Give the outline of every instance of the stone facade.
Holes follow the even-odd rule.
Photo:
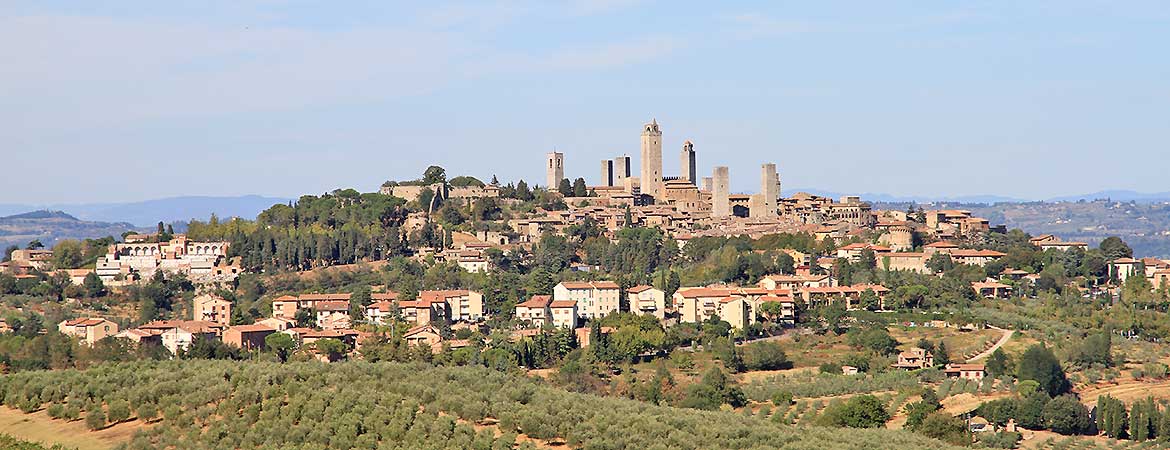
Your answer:
[[[714,217],[729,217],[731,213],[729,183],[729,168],[725,166],[719,166],[714,168],[713,176],[712,197],[712,209],[711,215]]]
[[[661,198],[663,189],[662,158],[662,149],[661,145],[662,135],[658,123],[654,119],[652,122],[644,125],[641,137],[641,163],[640,185],[641,193],[652,197],[656,199]]]
[[[691,140],[686,140],[683,145],[680,158],[680,176],[682,180],[689,182],[692,184],[697,184],[696,161],[696,156]]]
[[[563,153],[554,151],[547,154],[546,161],[546,188],[554,192],[558,188],[560,181],[564,179],[564,157]]]

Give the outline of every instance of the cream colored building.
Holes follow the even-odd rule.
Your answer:
[[[610,281],[591,281],[589,282],[561,282],[554,287],[553,299],[557,301],[572,301],[577,303],[577,313],[582,317],[591,319],[603,317],[620,309],[620,288],[618,284]]]
[[[91,346],[98,341],[106,337],[118,334],[118,325],[108,320],[101,318],[81,318],[77,319],[67,320],[58,323],[58,331],[62,334],[75,337],[80,338]]]
[[[205,321],[219,323],[223,325],[229,325],[231,319],[232,303],[216,295],[201,295],[194,298],[193,303],[193,320]]]
[[[550,306],[552,301],[551,296],[545,295],[534,295],[528,300],[516,305],[514,316],[517,321],[529,324],[536,327],[542,327],[552,324],[552,314]]]
[[[627,298],[629,307],[631,312],[637,314],[645,314],[652,315],[661,320],[665,319],[666,304],[664,291],[647,285],[639,285],[631,288],[627,290]]]

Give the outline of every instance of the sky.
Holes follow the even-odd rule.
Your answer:
[[[543,184],[546,152],[565,152],[566,176],[598,183],[601,159],[628,153],[637,165],[641,124],[656,118],[662,127],[665,174],[677,174],[682,141],[693,140],[700,174],[710,175],[713,166],[729,165],[733,192],[756,192],[761,162],[777,163],[785,196],[795,188],[921,196],[998,195],[1034,199],[1108,189],[1170,191],[1166,179],[1170,134],[1170,1],[1078,1],[822,1],[711,2],[630,0],[417,2],[363,1],[66,1],[0,2],[0,203],[69,203],[131,201],[182,195],[265,195],[291,197],[349,187],[372,192],[384,181],[417,178],[429,164],[443,165],[449,174]]]

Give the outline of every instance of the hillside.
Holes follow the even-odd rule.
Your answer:
[[[160,221],[168,223],[175,222],[187,222],[193,219],[206,220],[213,213],[223,218],[234,217],[253,219],[261,211],[275,204],[289,202],[288,198],[267,197],[255,195],[244,195],[227,197],[201,196],[186,196],[157,199],[135,202],[111,203],[35,205],[27,204],[0,204],[0,214],[9,214],[33,210],[57,210],[64,211],[83,220],[106,222],[126,222],[143,227],[152,227]]]
[[[1118,201],[1097,200],[1093,201],[1059,202],[1000,203],[991,204],[979,203],[938,203],[923,207],[927,209],[957,209],[970,210],[975,216],[987,218],[992,225],[1004,224],[1010,229],[1019,228],[1033,235],[1054,234],[1067,241],[1082,241],[1094,246],[1108,236],[1118,236],[1131,246],[1138,257],[1170,257],[1170,204],[1135,201],[1122,202]],[[877,203],[874,209],[906,210],[908,203]]]
[[[139,229],[132,224],[123,222],[113,223],[81,220],[60,211],[40,210],[0,218],[0,248],[12,245],[24,246],[30,241],[36,239],[41,241],[46,247],[50,247],[56,242],[63,239],[75,239],[98,238],[108,236],[118,237],[125,231]]]
[[[131,413],[121,421],[135,421],[138,414],[163,417],[158,423],[142,429],[130,443],[130,448],[375,448],[378,444],[410,448],[511,448],[515,442],[528,449],[566,443],[571,448],[697,449],[702,448],[807,448],[831,449],[876,448],[927,449],[948,448],[939,441],[900,431],[794,427],[729,412],[707,412],[656,406],[642,402],[570,393],[523,378],[484,368],[434,368],[424,365],[354,362],[330,364],[203,361],[198,360],[110,364],[86,371],[26,372],[0,377],[0,392],[6,405],[28,411],[49,408],[49,414],[77,407],[95,409],[83,396],[95,394],[107,413],[127,406]]]

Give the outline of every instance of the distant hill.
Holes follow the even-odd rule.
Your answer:
[[[934,197],[924,196],[900,196],[882,193],[854,193],[850,194],[809,188],[796,188],[792,189],[784,189],[784,197],[797,192],[806,192],[811,194],[833,198],[839,198],[846,195],[859,195],[863,200],[871,202],[894,203],[919,203],[942,202],[969,203],[985,203],[990,204],[1012,202],[1027,202],[1028,200],[1010,197],[991,195],[943,196]]]
[[[130,230],[149,231],[149,229],[135,226],[126,222],[113,223],[81,220],[61,211],[39,210],[4,217],[0,217],[0,247],[6,247],[10,245],[24,246],[34,239],[41,241],[46,247],[50,247],[59,240],[72,239],[101,238],[107,236],[119,237],[123,232]]]
[[[157,199],[137,202],[115,203],[36,205],[20,204],[0,204],[0,214],[11,214],[29,211],[63,211],[82,220],[105,222],[127,222],[140,227],[149,227],[161,221],[166,223],[179,222],[186,222],[192,219],[207,220],[213,213],[222,218],[239,217],[253,220],[258,213],[277,203],[286,203],[292,199],[252,195],[228,197],[200,196],[188,196]]]
[[[1058,197],[1048,200],[1051,201],[1075,201],[1084,200],[1089,201],[1101,199],[1108,199],[1113,201],[1130,202],[1128,201],[1143,202],[1165,202],[1170,201],[1170,192],[1150,193],[1144,193],[1127,190],[1106,190],[1087,194]]]

